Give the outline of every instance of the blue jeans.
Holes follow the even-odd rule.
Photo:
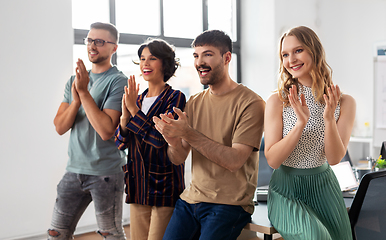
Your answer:
[[[95,176],[66,172],[57,187],[57,197],[51,223],[51,228],[48,232],[48,239],[62,240],[63,239],[72,239],[76,226],[80,218],[91,201],[94,202],[96,218],[99,230],[98,233],[106,239],[126,239],[122,224],[123,186],[124,188],[124,172],[113,175],[103,176]]]
[[[205,240],[226,240],[237,239],[245,225],[251,221],[251,215],[240,206],[226,205],[221,204],[205,203],[190,204],[180,199],[179,199],[176,204],[174,211],[163,238],[163,240],[190,240],[194,239]]]

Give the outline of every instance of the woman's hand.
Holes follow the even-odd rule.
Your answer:
[[[297,123],[301,124],[304,127],[307,123],[310,116],[310,112],[306,103],[305,97],[303,93],[300,96],[300,100],[299,100],[297,88],[294,84],[290,89],[289,88],[290,93],[288,98],[292,108],[293,108],[295,113],[297,117]]]
[[[340,90],[341,89],[337,86],[332,85],[327,89],[328,91],[328,97],[327,94],[325,94],[323,95],[325,102],[325,108],[324,112],[323,117],[325,121],[335,121],[335,116],[334,118],[335,110],[339,102],[341,93]]]
[[[136,86],[134,74],[133,76],[132,74],[128,80],[128,88],[126,85],[124,88],[124,93],[122,97],[122,104],[121,102],[122,109],[122,113],[120,119],[121,133],[124,137],[128,134],[128,130],[126,128],[131,116],[134,116],[139,110],[139,109],[136,104],[136,101],[138,96],[139,88],[139,83],[135,88],[135,84]]]
[[[136,104],[137,99],[139,90],[139,84],[136,84],[134,75],[131,75],[129,79],[128,80],[128,84],[127,88],[125,85],[125,92],[124,97],[125,105],[128,111],[130,112],[131,116],[135,116],[135,115],[139,110],[138,106]]]

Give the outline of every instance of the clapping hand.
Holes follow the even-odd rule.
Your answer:
[[[306,103],[305,97],[303,93],[300,96],[300,100],[299,100],[297,88],[294,84],[290,89],[289,88],[290,93],[288,98],[292,108],[293,108],[295,113],[297,117],[297,121],[301,124],[306,125],[310,116],[310,112]]]
[[[80,101],[81,103],[80,98],[75,86],[76,78],[75,78],[72,84],[71,89],[72,96],[74,104],[75,103],[80,103]]]
[[[121,127],[122,126],[126,126],[131,116],[133,116],[137,113],[139,109],[136,104],[136,102],[139,90],[139,83],[136,88],[135,76],[131,75],[128,80],[128,87],[124,86],[124,93],[122,99],[122,114],[120,120]]]
[[[77,66],[75,70],[76,75],[75,84],[75,88],[78,93],[88,91],[88,84],[90,79],[89,78],[88,72],[82,60],[80,59],[79,58],[76,64],[77,64]]]
[[[160,114],[160,118],[159,118],[155,116],[153,117],[153,121],[155,124],[156,129],[161,133],[170,146],[175,146],[181,142],[182,135],[187,132],[187,128],[189,128],[189,126],[187,122],[187,118],[186,113],[175,107],[173,107],[174,112],[180,117],[176,120],[173,118],[173,114],[169,112],[170,113],[164,114]]]
[[[337,86],[331,85],[327,90],[327,94],[324,94],[323,97],[325,101],[326,106],[324,112],[323,116],[325,120],[330,120],[335,121],[335,117],[334,116],[335,110],[339,102],[341,93],[340,90],[341,89]]]
[[[127,88],[126,85],[124,91],[125,89],[124,99],[125,105],[128,111],[130,112],[131,116],[134,116],[139,110],[138,106],[136,104],[137,99],[139,90],[139,84],[136,84],[135,77],[134,75],[131,75],[128,80],[128,84]]]

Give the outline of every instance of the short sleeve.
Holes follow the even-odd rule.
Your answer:
[[[108,96],[105,103],[103,107],[103,109],[112,109],[121,112],[121,105],[122,97],[124,93],[124,88],[127,84],[127,77],[122,74],[118,74],[112,81],[109,91]]]
[[[69,103],[69,105],[72,101],[72,94],[71,89],[74,78],[74,76],[71,76],[71,77],[67,82],[65,86],[64,94],[64,98],[63,98],[62,102]]]
[[[253,101],[246,105],[244,111],[243,111],[235,130],[234,136],[231,143],[238,143],[247,145],[252,146],[255,150],[259,150],[261,139],[264,129],[264,120],[265,102],[259,97]]]

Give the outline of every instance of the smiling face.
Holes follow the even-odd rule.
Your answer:
[[[287,36],[282,40],[281,54],[283,65],[287,71],[291,74],[293,78],[297,78],[299,82],[300,82],[304,85],[310,86],[312,83],[312,79],[310,73],[312,69],[313,63],[311,55],[307,52],[299,40],[294,36]]]
[[[88,45],[87,46],[89,61],[95,64],[109,64],[111,59],[112,54],[116,51],[117,46],[118,45],[105,42],[103,46],[97,47],[94,42],[92,44]],[[114,40],[108,31],[103,29],[98,29],[92,28],[89,32],[87,38],[90,38],[94,40],[97,39],[101,39],[105,41],[114,42]]]
[[[226,75],[227,70],[225,61],[222,54],[221,54],[219,48],[211,46],[204,45],[206,46],[196,46],[193,53],[194,59],[194,66],[195,66],[200,78],[201,84],[206,85],[214,85],[224,79]]]
[[[159,82],[163,82],[164,76],[162,65],[162,60],[152,55],[148,47],[145,47],[142,52],[140,58],[140,67],[143,77],[146,81]]]

